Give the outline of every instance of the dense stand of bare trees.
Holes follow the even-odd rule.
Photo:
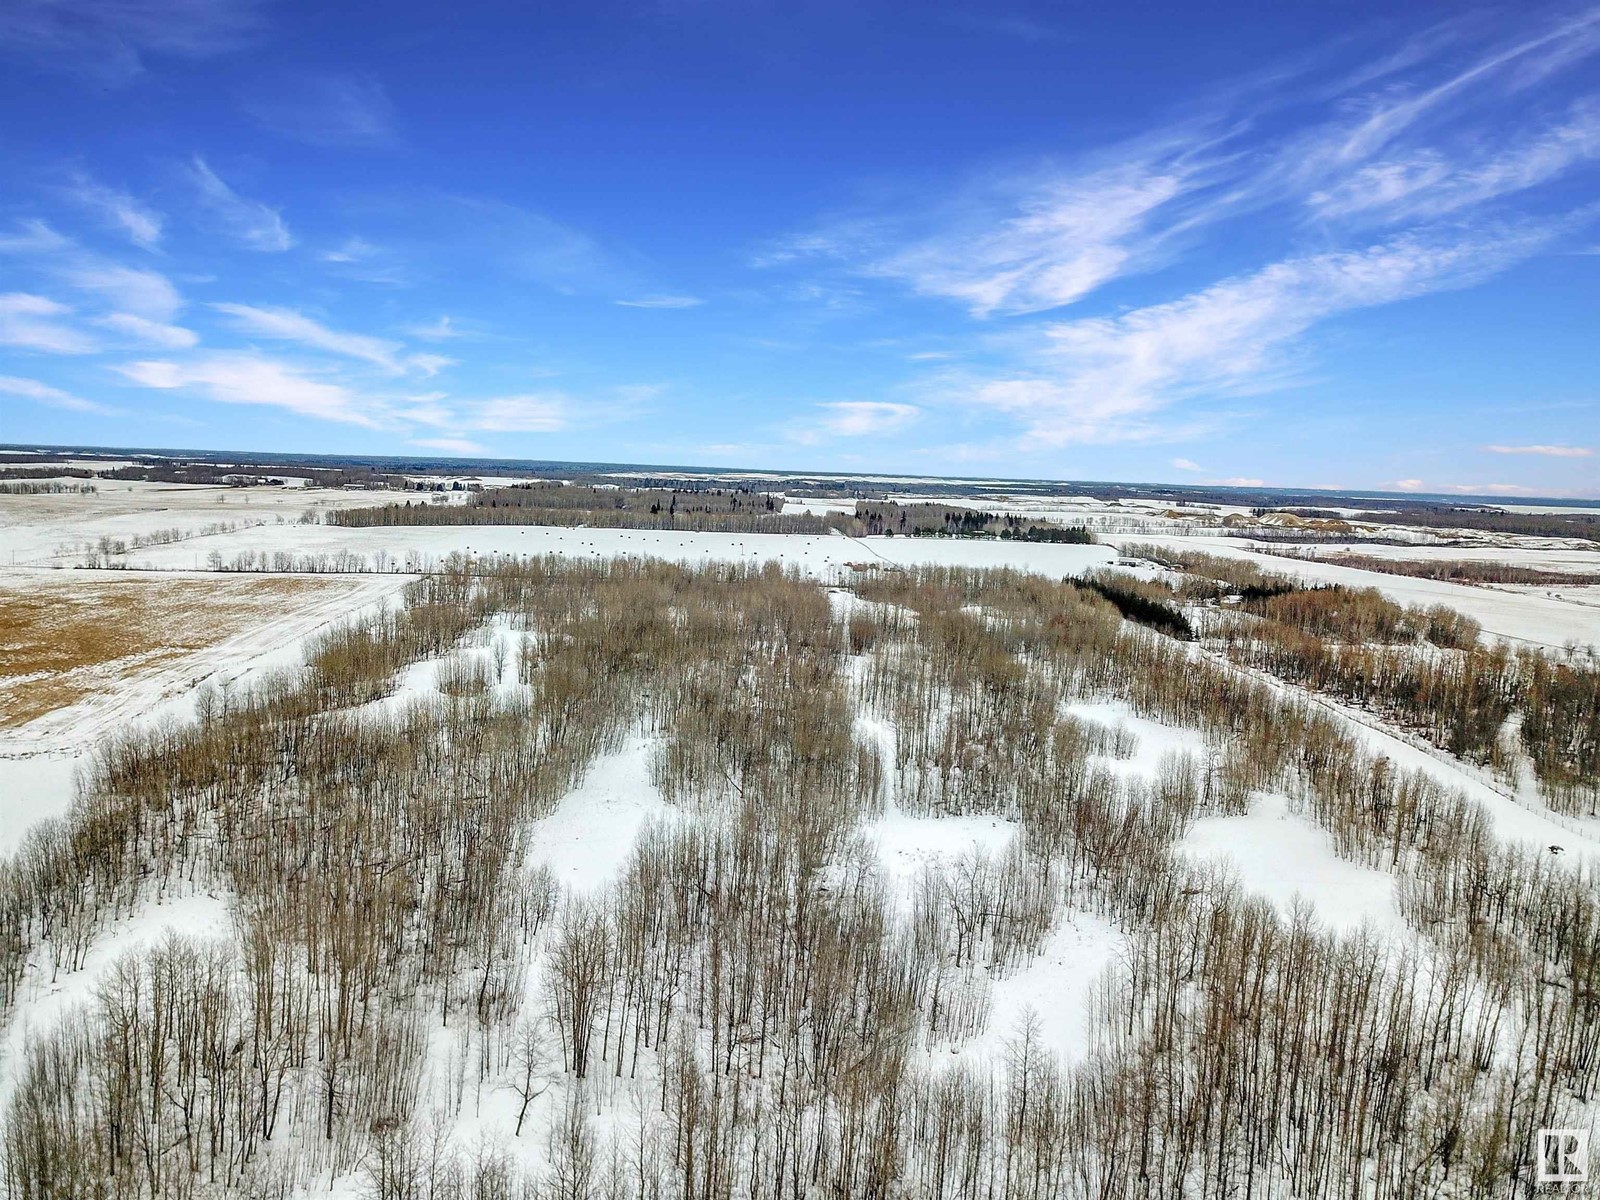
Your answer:
[[[0,1146],[5,1191],[24,1200],[285,1195],[354,1172],[383,1200],[524,1198],[918,1197],[959,1198],[1489,1195],[1530,1190],[1532,1130],[1577,1121],[1600,1096],[1600,911],[1592,869],[1497,844],[1481,811],[1460,796],[1366,751],[1326,709],[1254,679],[1199,647],[1129,624],[1094,590],[1017,573],[935,568],[866,574],[846,597],[776,568],[456,560],[409,586],[403,607],[327,635],[302,669],[240,693],[204,696],[198,723],[135,733],[108,747],[71,818],[42,826],[0,874],[0,1000],[10,1012],[46,977],[85,969],[110,927],[156,897],[208,886],[231,896],[234,936],[213,943],[180,938],[105,966],[93,999],[13,1060]],[[1260,789],[1285,792],[1347,858],[1392,872],[1409,936],[1329,932],[1307,910],[1282,915],[1177,849],[1195,817],[1241,811]],[[678,817],[648,823],[616,880],[568,890],[531,854],[539,825],[594,761],[632,736],[654,738],[653,779]],[[1068,911],[1092,913],[1121,930],[1123,952],[1095,989],[1093,1054],[1065,1064],[1027,1020],[987,1059],[956,1053],[987,1033],[991,988],[1033,959]],[[929,867],[902,892],[885,875],[862,827],[888,817],[989,814],[1019,827],[1007,850]],[[1069,715],[1080,698],[1118,699],[1143,716],[1201,731],[1208,753],[1170,755],[1150,777],[1117,769],[1137,748],[1129,730]],[[498,1094],[536,1155],[450,1141],[450,1123]],[[391,694],[408,665],[438,658],[437,691],[407,704]],[[1574,686],[1553,667],[1545,689]]]

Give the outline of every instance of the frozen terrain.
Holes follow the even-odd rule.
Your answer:
[[[361,556],[362,570],[311,575],[320,586],[261,610],[257,619],[206,646],[109,675],[92,693],[0,733],[0,854],[13,854],[39,822],[69,812],[77,774],[103,740],[143,723],[192,721],[202,686],[220,692],[298,665],[311,638],[345,619],[392,605],[407,580],[456,554],[492,559],[552,555],[570,559],[651,558],[683,563],[776,562],[828,584],[836,620],[875,606],[836,585],[914,564],[1008,568],[1064,579],[1115,563],[1118,548],[942,538],[757,535],[521,526],[352,529],[299,521],[306,503],[287,490],[251,500],[250,524],[215,529],[216,489],[175,499],[132,488],[76,523],[68,496],[32,525],[1,504],[0,557],[0,590],[136,587],[141,579],[239,580],[255,574],[204,570],[207,560],[249,552]],[[1330,835],[1282,794],[1258,790],[1235,815],[1200,815],[1175,844],[1177,855],[1284,915],[1307,912],[1326,930],[1364,929],[1393,942],[1417,942],[1396,906],[1395,876],[1336,855]],[[1129,934],[1102,916],[1068,907],[1022,962],[970,968],[973,995],[985,998],[982,1018],[970,1035],[925,1053],[943,1065],[993,1070],[1031,1021],[1049,1055],[1065,1064],[1085,1062],[1095,1050],[1096,992],[1129,953]],[[530,827],[525,871],[547,872],[567,897],[597,900],[614,891],[644,833],[706,816],[669,805],[654,781],[663,739],[634,731],[589,763],[576,784]],[[1489,637],[1546,649],[1600,644],[1600,589],[1476,588],[1264,555],[1237,538],[1185,534],[1170,545],[1251,560],[1268,571],[1380,590],[1402,604],[1447,604],[1478,619]],[[224,940],[237,936],[229,894],[200,888],[154,897],[98,935],[82,970],[61,972],[44,959],[33,962],[0,1047],[0,1105],[9,1098],[24,1049],[92,997],[109,964],[178,930]],[[437,1110],[442,1137],[464,1150],[485,1136],[506,1140],[515,1159],[537,1169],[549,1164],[548,1138],[575,1086],[557,1079],[529,1109],[525,1137],[514,1136],[519,1108],[505,1063],[486,1067],[468,1029],[430,1026],[421,1108]],[[1553,813],[1527,779],[1517,788],[1367,714],[1313,696],[1368,748],[1401,769],[1420,769],[1483,808],[1503,842],[1600,863],[1600,823]],[[881,811],[859,822],[850,846],[874,872],[902,920],[911,917],[922,881],[978,859],[998,861],[1017,843],[1019,823],[988,815],[917,816],[901,807],[889,785]],[[1175,757],[1205,762],[1218,750],[1198,731],[1151,720],[1120,700],[1084,697],[1061,714],[1115,732],[1123,750],[1096,756],[1096,765],[1123,779],[1152,785]],[[464,661],[508,664],[487,694],[504,702],[532,689],[516,675],[522,632],[498,618],[448,652],[402,668],[392,694],[369,703],[391,714],[413,704],[443,703],[442,673]],[[608,1081],[583,1094],[602,1130],[631,1107],[649,1107],[662,1080],[649,1064],[636,1079]],[[124,570],[75,567],[88,536],[135,537],[169,526],[185,532],[178,540],[131,549]],[[1471,550],[1487,560],[1574,570],[1593,570],[1590,551],[1526,547]],[[857,708],[853,735],[892,769],[896,732],[881,715]],[[354,1197],[360,1185],[348,1170],[303,1194]],[[1056,517],[1105,507],[1066,501],[1026,509],[1027,515]],[[547,950],[540,948],[517,985],[535,996]],[[806,500],[799,511],[843,511],[847,500]],[[1138,531],[1117,542],[1162,541],[1162,535]],[[1419,557],[1427,548],[1400,547],[1383,552]],[[230,494],[230,517],[247,506]],[[1132,568],[1144,578],[1168,573]]]

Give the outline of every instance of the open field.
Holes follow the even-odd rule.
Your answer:
[[[87,698],[117,692],[137,678],[156,674],[186,656],[195,662],[219,643],[289,612],[349,596],[351,586],[341,582],[292,577],[248,578],[207,577],[175,579],[140,574],[121,579],[73,579],[31,573],[22,579],[14,572],[0,575],[0,728],[10,729]]]

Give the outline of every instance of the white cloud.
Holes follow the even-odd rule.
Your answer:
[[[1483,447],[1487,452],[1503,455],[1528,455],[1563,458],[1582,458],[1591,457],[1595,452],[1590,448],[1566,445],[1534,444],[1521,446],[1499,445],[1490,445]]]
[[[319,257],[326,262],[344,264],[363,262],[381,252],[379,247],[358,236],[352,236],[336,248],[323,252]]]
[[[92,338],[62,321],[73,312],[69,307],[45,297],[24,293],[0,294],[0,343],[22,349],[61,354],[84,354],[94,352],[98,347]]]
[[[0,376],[0,392],[25,398],[49,406],[73,411],[103,415],[118,415],[115,410],[35,380],[12,376]]]
[[[232,317],[239,328],[253,335],[294,342],[316,349],[370,363],[396,375],[404,370],[397,356],[403,348],[400,344],[371,336],[335,330],[293,309],[259,307],[229,303],[215,303],[213,308]]]
[[[956,228],[930,237],[870,266],[870,273],[903,280],[919,293],[960,300],[977,316],[1039,312],[1073,303],[1130,268],[1146,248],[1139,244],[1153,214],[1186,190],[1185,171],[1172,164],[1133,162],[1074,177],[1056,179],[1030,190],[1016,203],[1017,213],[998,220],[988,213],[958,221]]]
[[[1424,485],[1424,481],[1419,479],[1411,478],[1396,481],[1393,486],[1397,491],[1412,492],[1423,490]]]
[[[148,250],[154,248],[161,242],[163,223],[162,215],[143,205],[128,193],[99,183],[84,172],[75,172],[65,191],[67,195],[77,203],[98,213],[112,227],[118,229],[137,245]]]
[[[1171,460],[1171,465],[1176,469],[1188,472],[1204,472],[1205,468],[1191,460],[1186,458],[1179,457]]]
[[[99,294],[113,307],[157,321],[168,320],[183,306],[183,300],[177,290],[165,276],[155,271],[96,261],[86,261],[60,270],[62,277],[80,289]]]
[[[804,424],[797,422],[787,428],[786,435],[790,443],[806,446],[818,445],[829,439],[880,436],[898,432],[914,423],[921,415],[921,408],[913,404],[878,401],[842,401],[817,404],[818,419]]]
[[[196,156],[189,165],[186,172],[197,193],[200,203],[222,230],[249,249],[264,252],[284,252],[294,244],[293,237],[278,211],[263,203],[241,196],[219,177],[200,156]]]
[[[525,394],[500,397],[479,402],[473,405],[463,424],[470,429],[493,432],[527,432],[538,433],[555,432],[566,428],[569,422],[567,400],[562,396]]]
[[[455,326],[451,317],[447,315],[441,315],[435,322],[417,324],[406,327],[405,332],[411,336],[423,340],[447,340],[466,336],[464,332]]]
[[[387,145],[395,140],[392,105],[379,79],[369,75],[317,73],[304,71],[273,77],[259,93],[244,102],[245,110],[266,128],[281,135],[319,147],[371,147]]]
[[[299,367],[249,352],[211,354],[183,362],[168,360],[145,360],[123,364],[116,369],[134,384],[154,389],[192,391],[220,403],[279,407],[302,416],[378,429],[386,407],[340,384],[319,379]]]
[[[913,423],[921,414],[920,407],[904,403],[863,401],[825,403],[818,406],[827,414],[820,425],[830,435],[842,437],[867,436],[895,432]]]
[[[984,381],[968,390],[973,402],[1019,416],[1032,436],[1049,445],[1173,437],[1173,421],[1154,418],[1173,403],[1200,395],[1234,394],[1282,384],[1288,367],[1283,354],[1315,324],[1340,314],[1476,282],[1538,250],[1549,238],[1549,230],[1528,230],[1453,242],[1404,237],[1358,251],[1337,251],[1281,261],[1251,274],[1223,281],[1175,301],[1136,309],[1116,317],[1090,318],[1048,326],[1030,374]]]
[[[1476,144],[1454,155],[1432,146],[1420,148],[1406,156],[1371,163],[1311,194],[1307,202],[1318,216],[1332,219],[1366,214],[1390,221],[1434,218],[1533,188],[1555,179],[1577,165],[1600,158],[1600,105],[1590,99],[1576,106],[1567,122],[1538,132],[1513,134],[1514,140],[1488,153],[1477,149]]]
[[[483,446],[468,439],[456,438],[424,438],[420,439],[412,439],[410,444],[418,447],[436,450],[446,454],[465,457],[488,457],[490,452]]]
[[[693,296],[675,295],[654,295],[633,299],[620,299],[613,302],[619,306],[649,309],[686,309],[704,305],[704,300]]]
[[[760,269],[785,266],[808,260],[854,258],[867,254],[880,245],[886,233],[884,221],[855,217],[836,220],[821,228],[772,239],[750,256],[749,263],[753,268]]]
[[[146,344],[164,349],[185,349],[194,347],[199,341],[198,335],[184,327],[150,320],[144,317],[128,313],[115,313],[97,320],[96,324]]]
[[[425,377],[431,378],[444,369],[457,364],[458,360],[443,355],[428,353],[409,354],[404,360],[404,365],[409,369],[414,370]]]
[[[18,222],[18,232],[0,236],[0,253],[37,254],[50,253],[66,249],[72,245],[71,241],[57,232],[41,219],[28,219]]]

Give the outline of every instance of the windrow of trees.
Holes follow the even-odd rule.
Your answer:
[[[1362,570],[1466,584],[1499,584],[1529,586],[1600,586],[1600,573],[1527,567],[1494,560],[1460,559],[1401,559],[1345,552],[1315,554],[1280,551],[1268,551],[1288,558],[1320,562]]]
[[[49,495],[72,494],[90,495],[96,493],[97,489],[94,484],[80,484],[68,483],[57,480],[34,480],[14,481],[0,478],[0,495]]]
[[[862,576],[847,597],[777,567],[456,559],[408,587],[403,607],[327,634],[302,668],[243,691],[204,693],[195,723],[132,733],[106,748],[70,817],[43,825],[0,872],[0,1001],[13,1013],[51,979],[89,968],[112,930],[154,901],[205,888],[229,898],[231,937],[174,939],[102,969],[88,1005],[41,1030],[15,1062],[0,1128],[0,1178],[18,1200],[297,1195],[352,1176],[381,1198],[950,1198],[1532,1195],[1532,1131],[1583,1122],[1600,1094],[1600,922],[1592,870],[1497,843],[1474,804],[1363,749],[1331,713],[1178,640],[1130,623],[1096,590],[1013,572],[930,567]],[[1196,817],[1241,812],[1270,788],[1326,829],[1340,855],[1392,873],[1408,936],[1330,932],[1310,911],[1278,912],[1179,849]],[[541,825],[594,762],[642,737],[666,814],[646,824],[616,876],[562,885],[538,851]],[[1033,1020],[994,1030],[992,991],[1038,956],[1062,921],[1092,917],[1116,932],[1117,954],[1093,991],[1090,1053],[1065,1061]],[[884,869],[872,839],[878,822],[985,815],[1017,829],[1005,850],[966,852],[902,880]],[[1068,714],[1082,700],[1118,701],[1140,715],[1196,731],[1205,747],[1135,771],[1130,730]],[[416,664],[437,662],[437,690],[408,701],[394,692]],[[450,1136],[490,1109],[504,1116],[503,1144]]]
[[[950,507],[936,503],[904,503],[888,500],[861,500],[856,502],[855,515],[867,533],[909,536],[997,537],[1001,539],[1066,544],[1092,544],[1097,540],[1084,524],[1067,525],[1024,518],[1017,515],[960,507]]]
[[[606,487],[544,482],[473,490],[463,504],[401,503],[331,510],[324,515],[325,523],[356,528],[425,525],[526,525],[729,532],[816,534],[839,530],[861,532],[856,520],[848,514],[783,513],[781,497],[742,489],[706,488],[684,489]]]

